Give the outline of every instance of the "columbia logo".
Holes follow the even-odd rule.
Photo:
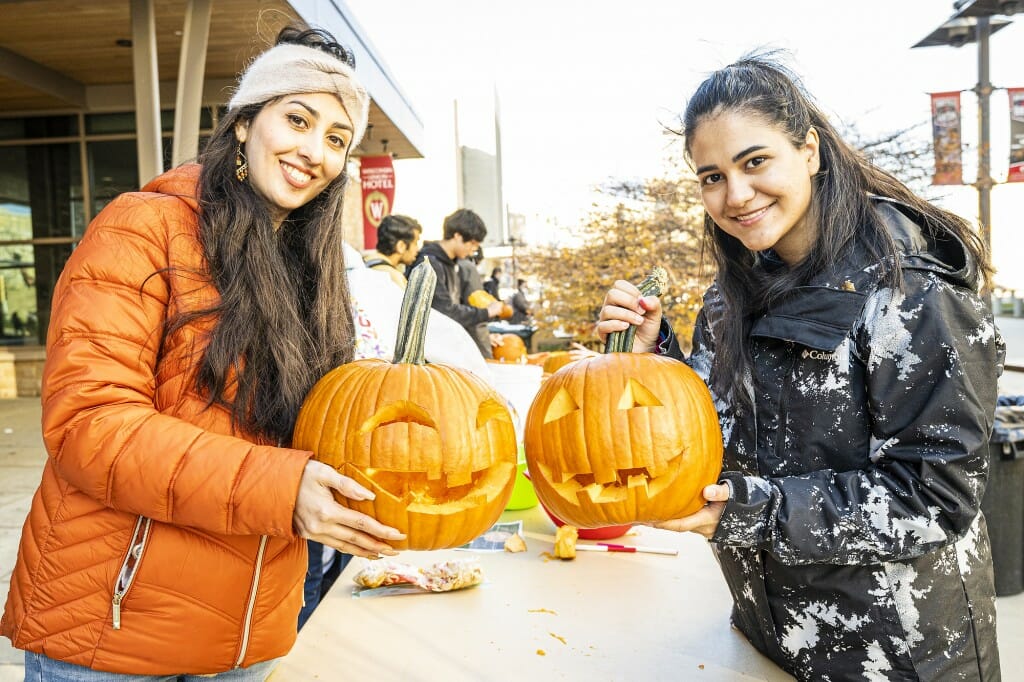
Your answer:
[[[800,356],[804,359],[824,360],[833,361],[836,359],[836,352],[828,353],[817,350],[805,349]]]

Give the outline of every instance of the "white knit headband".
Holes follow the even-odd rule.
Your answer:
[[[353,122],[354,132],[349,149],[354,149],[362,138],[367,126],[370,99],[365,89],[358,81],[352,68],[337,58],[321,50],[301,45],[284,43],[267,50],[254,60],[242,76],[236,91],[228,104],[229,111],[248,105],[266,102],[272,99],[290,94],[324,92],[336,95]]]

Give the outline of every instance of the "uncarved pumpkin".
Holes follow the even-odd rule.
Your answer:
[[[497,301],[490,293],[481,289],[473,292],[466,298],[471,306],[479,308],[487,308],[491,304]],[[503,302],[499,318],[506,319],[513,317],[514,312],[512,308],[509,304]]]
[[[300,410],[293,437],[293,447],[314,451],[316,457],[375,493],[375,500],[353,500],[335,493],[336,500],[408,535],[405,541],[391,544],[397,549],[429,550],[459,546],[484,533],[500,516],[513,490],[517,463],[517,447],[512,418],[502,398],[484,382],[465,370],[441,364],[424,364],[423,342],[436,276],[428,262],[414,269],[404,297],[394,363],[375,359],[355,361],[332,370],[315,385]]]
[[[527,354],[525,343],[522,338],[515,334],[509,333],[505,333],[500,335],[502,342],[499,346],[492,347],[492,354],[494,359],[503,362],[525,362]]]
[[[549,374],[553,373],[562,367],[578,359],[568,351],[555,351],[550,353],[543,363],[543,369],[544,373]]]
[[[652,354],[614,351],[581,359],[558,370],[545,381],[529,409],[525,431],[525,450],[528,469],[536,492],[544,506],[567,523],[582,528],[665,521],[693,514],[705,504],[702,488],[716,482],[721,469],[723,447],[719,422],[709,390],[699,376],[682,362]],[[621,344],[621,337],[616,337],[609,345]]]

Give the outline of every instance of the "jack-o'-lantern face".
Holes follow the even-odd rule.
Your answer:
[[[551,511],[572,525],[587,527],[668,520],[692,513],[702,506],[701,488],[716,481],[721,466],[722,442],[716,414],[708,390],[698,376],[683,363],[649,354],[614,353],[577,361],[553,374],[538,393],[527,418],[525,446],[529,470],[538,496]]]
[[[324,377],[307,399],[296,427],[295,446],[313,450],[318,458],[375,493],[373,501],[354,501],[335,494],[339,503],[368,514],[383,523],[400,529],[408,536],[404,544],[393,544],[398,549],[434,549],[461,545],[479,535],[495,521],[508,501],[514,482],[517,450],[512,419],[502,399],[482,382],[466,372],[442,365],[391,364],[380,360],[363,360],[338,368]]]

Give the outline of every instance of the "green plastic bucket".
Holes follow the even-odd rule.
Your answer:
[[[538,499],[536,495],[531,481],[526,478],[523,473],[526,469],[526,463],[522,443],[519,448],[518,466],[513,491],[509,501],[505,508],[507,510],[519,510],[531,508],[538,504]]]

